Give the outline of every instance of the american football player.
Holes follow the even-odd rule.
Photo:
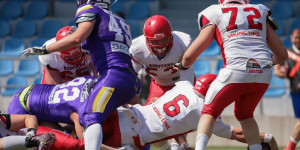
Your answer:
[[[198,78],[196,85],[194,87],[189,81],[181,81],[176,83],[176,86],[162,96],[151,104],[142,106],[138,104],[132,105],[127,108],[120,107],[107,118],[102,125],[103,129],[103,144],[114,148],[126,146],[130,146],[135,149],[141,149],[147,145],[155,142],[172,138],[193,131],[197,130],[197,123],[201,115],[204,97],[210,85],[217,75],[207,74]],[[92,77],[80,77],[70,82],[58,86],[52,85],[34,85],[31,90],[24,89],[18,92],[13,99],[8,112],[17,113],[31,113],[36,115],[38,120],[43,120],[65,122],[69,123],[73,120],[81,120],[80,108],[85,102],[82,98],[86,97],[91,91],[96,78]],[[224,138],[236,140],[242,142],[246,142],[242,130],[239,128],[223,123],[221,117],[219,116],[214,127],[214,134]],[[84,149],[83,140],[75,139],[71,138],[60,133],[58,136],[56,133],[57,141],[54,146],[57,149]],[[271,147],[276,148],[277,146],[276,140],[269,134],[260,133],[261,141],[269,143]],[[52,132],[51,130],[43,128],[39,133]],[[72,93],[72,91],[81,91],[77,94],[69,95],[66,93]],[[20,105],[20,99],[26,100],[26,104],[22,101]],[[65,93],[64,96],[59,96],[60,93]],[[38,96],[41,93],[45,94]],[[75,115],[76,112],[80,115]]]
[[[265,6],[261,4],[256,5],[247,3],[250,0],[219,0],[219,4],[210,6],[199,13],[198,18],[199,27],[201,31],[184,55],[181,63],[176,64],[174,67],[180,70],[189,68],[203,51],[207,48],[214,38],[215,38],[221,49],[223,59],[225,64],[220,71],[217,79],[212,84],[206,96],[201,118],[198,125],[196,145],[196,150],[204,150],[212,133],[214,123],[217,118],[226,107],[235,101],[235,106],[234,110],[236,118],[240,122],[250,150],[262,150],[259,138],[259,128],[253,116],[253,112],[267,89],[270,83],[272,76],[272,69],[273,64],[279,64],[286,60],[288,56],[285,48],[275,31],[279,27],[271,16],[270,10]],[[268,49],[272,49],[272,56]]]
[[[74,21],[78,24],[77,30],[72,34],[63,39],[45,47],[36,47],[25,49],[22,56],[26,57],[30,55],[42,55],[71,48],[81,44],[83,49],[89,50],[95,68],[97,72],[101,76],[100,80],[94,88],[88,99],[83,113],[82,124],[85,129],[84,135],[85,143],[85,149],[99,149],[102,142],[103,133],[101,125],[110,113],[112,113],[116,108],[129,102],[135,95],[139,93],[141,85],[139,80],[132,66],[129,50],[132,41],[129,29],[125,20],[109,11],[110,5],[110,0],[77,0],[78,6]]]
[[[176,31],[172,31],[171,25],[167,19],[163,16],[159,15],[155,15],[147,19],[144,25],[144,35],[142,35],[133,40],[133,45],[129,48],[132,59],[133,66],[136,72],[139,72],[142,67],[145,66],[145,70],[151,77],[150,90],[147,102],[148,104],[153,97],[159,97],[169,90],[174,86],[176,81],[188,81],[194,83],[195,80],[193,67],[187,70],[183,71],[178,71],[173,69],[173,64],[181,61],[183,54],[191,43],[191,39],[190,35],[182,32]]]
[[[59,84],[72,80],[77,77],[91,75],[97,75],[94,67],[91,61],[92,61],[90,57],[91,56],[86,53],[84,53],[80,46],[75,46],[75,47],[65,50],[59,52],[55,52],[48,55],[40,55],[39,58],[40,62],[45,65],[43,72],[42,84]],[[76,27],[74,26],[67,26],[62,28],[57,32],[56,37],[49,40],[43,45],[45,47],[50,45],[57,41],[58,41],[68,36],[73,33],[76,29]]]

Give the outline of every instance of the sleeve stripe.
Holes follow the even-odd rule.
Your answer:
[[[78,9],[76,13],[76,15],[82,11],[88,9],[93,8],[93,6],[89,5],[85,5],[87,6],[83,6],[83,7]]]

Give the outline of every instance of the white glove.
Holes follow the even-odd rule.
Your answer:
[[[134,148],[130,145],[125,145],[125,146],[118,148],[115,149],[117,150],[134,150]]]
[[[43,47],[36,47],[28,48],[24,50],[23,49],[22,57],[26,58],[30,55],[42,55],[49,54],[49,53],[46,47],[45,46]]]

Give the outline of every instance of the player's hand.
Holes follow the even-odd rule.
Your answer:
[[[125,146],[115,149],[117,150],[134,150],[134,148],[130,145],[125,145]]]
[[[173,67],[174,70],[185,70],[189,69],[189,67],[187,68],[183,67],[181,62],[179,63],[175,63]]]
[[[46,47],[45,46],[43,47],[36,47],[28,48],[24,50],[23,49],[22,57],[26,58],[30,55],[42,55],[49,54],[49,53]]]

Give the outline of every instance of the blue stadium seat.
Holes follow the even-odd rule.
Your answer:
[[[222,60],[218,60],[217,63],[215,70],[215,74],[218,74],[220,70],[224,65],[224,61]]]
[[[264,95],[264,97],[279,97],[285,94],[285,83],[284,79],[282,79],[278,77],[275,75],[273,75],[272,78],[270,85],[268,89]]]
[[[216,41],[214,40],[213,40],[209,47],[205,50],[203,52],[200,56],[200,57],[203,56],[210,57],[214,57],[220,54],[221,51]]]
[[[39,38],[52,38],[56,36],[57,31],[63,27],[63,25],[61,21],[56,19],[52,19],[44,21],[41,28],[41,32],[38,35]]]
[[[34,1],[30,3],[27,9],[27,11],[25,15],[24,16],[25,19],[34,19],[32,20],[38,19],[42,19],[47,16],[48,12],[48,4],[46,2],[40,1]]]
[[[1,94],[3,95],[1,96],[11,96],[15,94],[18,90],[26,86],[27,84],[27,79],[25,77],[19,76],[12,76],[14,77],[10,77],[7,81],[6,86],[7,86]]]
[[[22,38],[30,38],[36,34],[37,32],[37,27],[35,22],[31,20],[20,20],[16,25],[16,27],[14,33],[12,35],[13,37]]]
[[[136,20],[127,19],[126,22],[130,27],[132,39],[136,38],[137,37],[142,34],[140,30],[140,27],[138,21]]]
[[[28,2],[30,0],[9,0],[9,1],[22,2]]]
[[[0,60],[0,71],[1,69],[0,74],[0,76],[8,76],[8,75],[13,73],[13,61],[11,59],[7,59],[5,60]]]
[[[8,21],[0,19],[0,38],[4,38],[6,36],[10,34],[11,30],[10,23]]]
[[[58,0],[61,2],[75,2],[77,1],[71,0]]]
[[[139,20],[146,19],[150,16],[150,7],[148,3],[146,2],[139,1],[135,1],[134,4],[133,2],[129,8],[128,16],[125,18],[130,19],[135,19]]]
[[[42,79],[43,75],[42,73],[41,75],[36,78],[35,79],[33,84],[41,84]]]
[[[15,75],[26,76],[33,76],[39,73],[40,73],[40,64],[39,60],[27,60],[21,59],[23,60],[20,60],[17,72],[16,71]]]
[[[290,38],[289,37],[287,38],[283,41],[283,43],[286,48],[290,48],[292,45]]]
[[[210,73],[210,62],[207,60],[201,60],[197,59],[194,64],[194,70],[196,77],[197,78],[204,74]]]
[[[25,44],[23,40],[18,38],[10,38],[5,41],[4,42],[3,47],[2,45],[2,49],[0,53],[0,56],[6,56],[19,57],[22,53],[25,48]]]
[[[296,28],[300,29],[300,20],[298,19],[296,19],[292,21],[289,28],[289,34],[291,35],[294,29],[298,29]],[[298,18],[300,18],[299,16]]]
[[[115,13],[116,12],[123,12],[121,13],[125,14],[125,11],[123,3],[118,2],[116,3],[113,5],[112,5],[110,9],[111,9],[111,11]]]
[[[283,36],[284,34],[285,27],[283,22],[281,20],[277,20],[278,25],[279,29],[277,30],[276,31],[277,35],[279,36]]]
[[[273,6],[271,10],[272,11],[272,15],[274,18],[279,20],[280,19],[288,19],[293,16],[294,11],[292,3],[289,1],[277,1]]]
[[[32,40],[29,45],[29,47],[33,47],[36,46],[40,47],[44,45],[43,44],[49,39],[43,38],[37,38],[33,40]]]
[[[12,19],[16,19],[21,16],[23,12],[22,7],[22,6],[21,2],[13,1],[6,1],[2,6],[1,10],[0,11],[0,18],[3,19],[8,20]]]

